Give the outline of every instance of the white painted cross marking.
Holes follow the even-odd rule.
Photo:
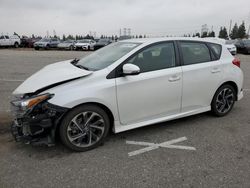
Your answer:
[[[137,150],[128,153],[129,157],[144,153],[150,151],[157,149],[160,147],[166,148],[177,149],[192,150],[196,150],[196,148],[188,146],[176,145],[172,145],[187,140],[187,138],[186,137],[182,137],[180,138],[174,139],[172,140],[157,144],[153,143],[145,142],[127,141],[126,140],[126,144],[139,145],[143,146],[147,146],[147,147]]]

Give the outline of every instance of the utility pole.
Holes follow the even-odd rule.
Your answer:
[[[131,36],[131,28],[127,28],[128,32],[128,36]]]
[[[230,35],[231,31],[232,24],[232,20],[230,20],[229,30],[228,35]]]
[[[54,36],[52,37],[56,37],[56,32],[57,31],[53,30],[53,34]]]
[[[127,28],[123,28],[124,32],[124,34],[122,35],[126,36],[127,34]]]
[[[249,37],[250,35],[249,36],[250,32],[250,24],[249,26],[247,34],[247,37]]]
[[[120,27],[119,34],[120,37],[122,35],[122,31]]]

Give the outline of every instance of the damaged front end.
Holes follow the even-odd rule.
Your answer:
[[[11,126],[11,130],[12,134],[16,141],[21,141],[27,144],[34,144],[39,145],[44,144],[50,146],[55,145],[55,135],[56,127],[63,115],[68,109],[66,108],[54,105],[47,101],[55,95],[47,93],[40,95],[33,96],[25,95],[15,100],[11,101],[11,105],[12,113],[14,117],[14,121]]]

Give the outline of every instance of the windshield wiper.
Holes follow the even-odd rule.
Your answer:
[[[77,67],[82,69],[89,70],[91,70],[87,67],[83,66],[79,64],[77,64],[80,59],[75,58],[75,59],[71,61],[71,65],[72,64]]]
[[[74,58],[76,59],[74,59],[70,62],[74,65],[76,65],[76,63],[81,59]]]
[[[75,64],[75,66],[82,69],[88,70],[90,69],[84,66]]]

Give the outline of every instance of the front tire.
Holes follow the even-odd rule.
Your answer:
[[[101,108],[97,106],[93,105],[82,105],[70,111],[63,119],[60,128],[60,136],[62,141],[65,146],[74,151],[85,151],[93,149],[97,147],[104,142],[105,138],[109,131],[110,125],[110,121],[108,116],[106,112]]]
[[[227,115],[232,109],[236,100],[236,92],[235,90],[231,85],[225,84],[226,85],[222,85],[216,92],[213,98],[211,105],[211,109],[214,115],[221,117]]]

